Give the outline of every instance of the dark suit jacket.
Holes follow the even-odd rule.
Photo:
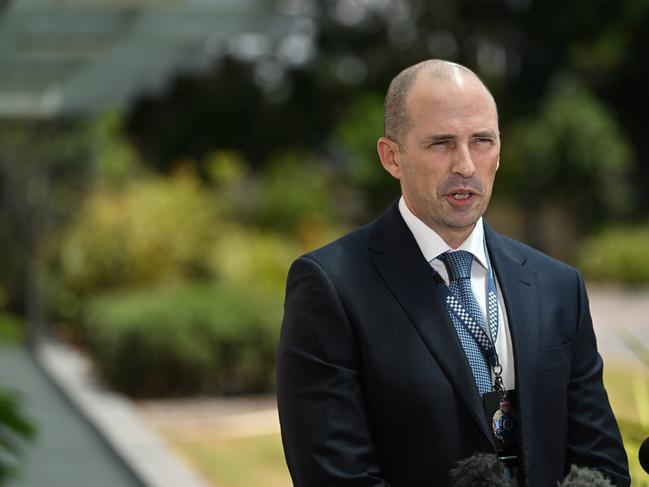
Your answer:
[[[448,485],[448,471],[456,461],[478,452],[494,452],[489,426],[458,336],[436,292],[432,272],[394,203],[382,218],[294,261],[289,273],[278,360],[277,392],[284,450],[295,487],[354,486],[420,487]],[[578,271],[531,248],[499,234],[485,225],[486,244],[504,297],[514,349],[517,399],[519,406],[519,448],[527,486],[554,487],[572,463],[599,469],[620,486],[629,485],[627,461],[620,436],[602,381],[602,361],[598,354],[583,280]]]

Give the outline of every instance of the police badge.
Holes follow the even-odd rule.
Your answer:
[[[486,393],[483,397],[487,417],[491,419],[491,426],[494,440],[498,451],[510,451],[515,448],[516,440],[516,429],[517,423],[515,399],[515,395],[513,391],[493,391]]]
[[[492,426],[493,432],[496,438],[505,443],[507,443],[515,441],[515,417],[511,402],[505,397],[499,403],[498,409],[494,414],[492,420]]]

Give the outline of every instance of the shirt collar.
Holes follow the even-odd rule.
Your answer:
[[[478,262],[487,270],[487,260],[485,254],[483,220],[481,216],[477,222],[473,230],[464,242],[456,249],[452,249],[439,235],[416,216],[412,212],[408,207],[402,195],[397,206],[406,224],[412,233],[424,256],[429,263],[440,255],[450,250],[465,250],[471,253]]]

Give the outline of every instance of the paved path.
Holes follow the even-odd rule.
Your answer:
[[[97,380],[88,361],[77,352],[64,345],[44,340],[36,349],[36,353],[29,353],[24,347],[0,347],[0,386],[18,392],[22,398],[27,414],[35,421],[39,436],[33,444],[28,444],[22,476],[8,485],[19,487],[205,487],[207,483],[177,457],[155,433],[142,420],[131,401],[108,390]]]
[[[632,366],[645,367],[649,366],[639,360],[624,342],[624,335],[634,337],[649,351],[649,288],[630,289],[595,286],[588,286],[592,318],[600,351],[606,362],[618,362],[627,363]]]
[[[155,400],[139,401],[138,406],[141,414],[152,427],[159,431],[167,433],[174,433],[184,437],[199,438],[203,432],[207,432],[206,438],[219,440],[237,438],[242,438],[266,435],[280,432],[280,428],[275,396],[270,394],[260,396],[249,396],[242,398],[198,398],[167,400]]]
[[[0,351],[0,384],[3,388],[18,392],[28,416],[33,420],[38,431],[37,439],[26,448],[24,466],[21,477],[11,481],[8,485],[12,487],[139,487],[143,486],[116,457],[94,430],[75,410],[35,364],[29,353],[22,347],[1,346]]]

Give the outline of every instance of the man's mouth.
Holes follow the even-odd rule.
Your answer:
[[[460,200],[464,200],[468,198],[474,194],[471,192],[460,191],[458,192],[454,192],[450,193],[450,195],[453,199]]]

